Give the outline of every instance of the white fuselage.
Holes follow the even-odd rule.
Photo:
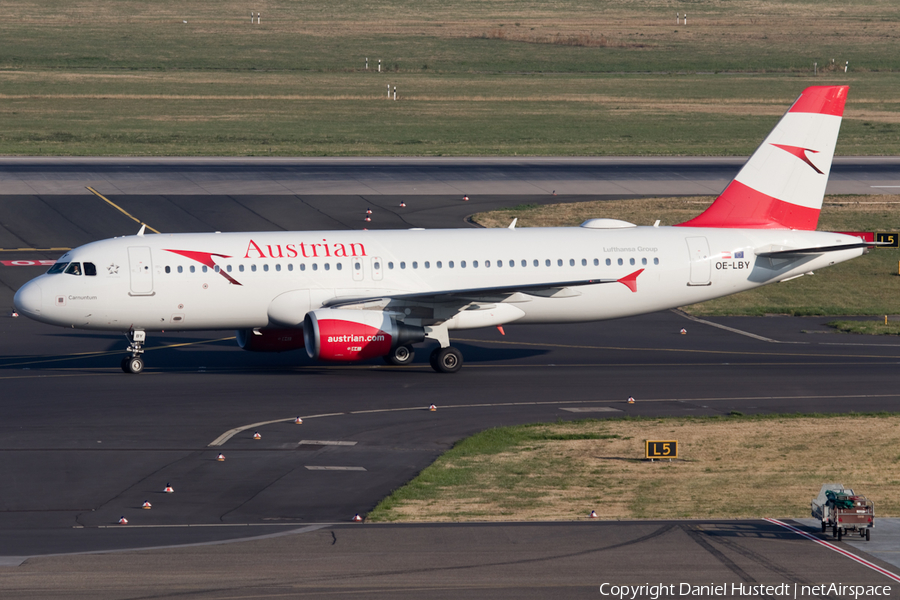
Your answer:
[[[450,330],[512,323],[542,323],[602,320],[651,312],[721,297],[792,277],[859,256],[864,250],[857,248],[788,259],[772,259],[755,255],[772,248],[811,248],[858,242],[856,238],[828,232],[757,229],[726,229],[675,227],[629,227],[606,229],[574,228],[218,233],[127,236],[90,243],[67,252],[59,262],[92,264],[97,274],[47,273],[24,285],[15,298],[19,309],[38,321],[76,328],[124,331],[235,329],[302,326],[304,314],[337,299],[396,297],[412,293],[467,290],[594,279],[615,280],[643,269],[636,279],[636,292],[621,283],[575,286],[544,294],[519,293],[498,298],[487,314],[468,316],[467,311],[442,319],[438,303],[406,312],[410,321],[428,324],[445,320]],[[484,309],[486,301],[482,296],[474,308]]]

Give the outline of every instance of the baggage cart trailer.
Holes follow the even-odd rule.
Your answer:
[[[834,538],[840,541],[848,532],[855,532],[869,541],[871,537],[871,531],[874,526],[874,503],[864,496],[855,494],[852,489],[846,488],[841,484],[828,483],[823,485],[817,497],[812,500],[811,505],[812,517],[820,520],[823,534],[830,526]]]

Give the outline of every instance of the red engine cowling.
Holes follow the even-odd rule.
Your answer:
[[[307,352],[312,359],[343,361],[355,361],[384,356],[399,346],[423,341],[425,336],[424,328],[411,326],[398,321],[387,313],[381,311],[336,309],[319,309],[306,314],[303,330]]]
[[[261,352],[282,352],[300,349],[304,347],[304,340],[303,329],[272,329],[240,330],[236,331],[236,340],[240,348],[250,351]]]

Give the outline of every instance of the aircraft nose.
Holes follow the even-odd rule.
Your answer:
[[[28,315],[33,315],[38,316],[41,314],[42,302],[42,291],[40,286],[35,280],[27,283],[18,290],[14,297],[14,304],[18,312]]]

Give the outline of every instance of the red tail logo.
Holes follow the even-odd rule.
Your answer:
[[[773,143],[772,146],[779,148],[795,156],[803,161],[816,171],[819,174],[825,174],[819,168],[814,165],[806,154],[807,152],[818,153],[818,151],[800,147]]]

